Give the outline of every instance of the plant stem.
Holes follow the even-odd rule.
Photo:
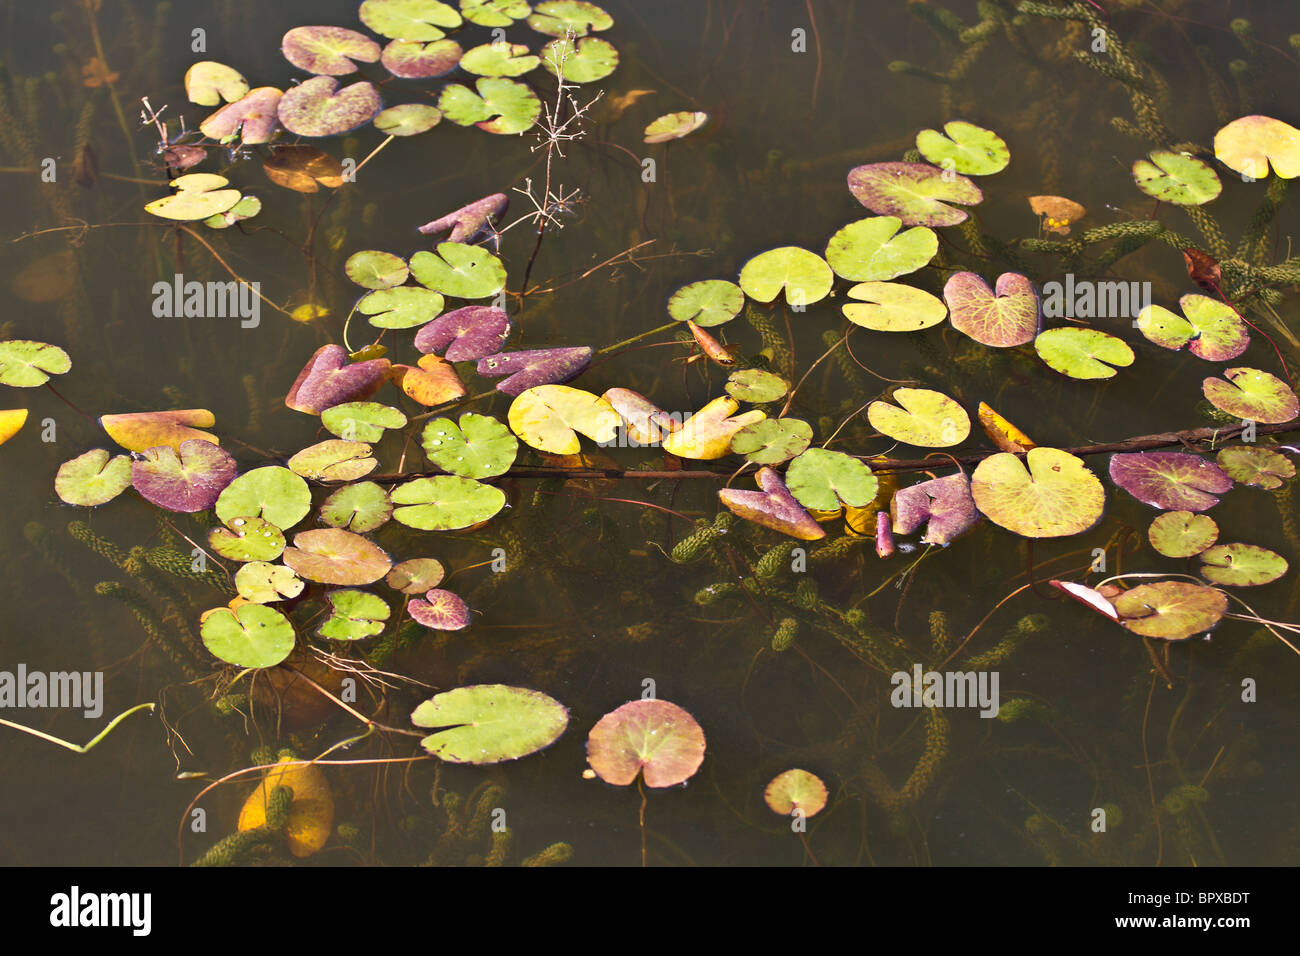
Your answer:
[[[0,725],[4,725],[58,745],[79,754],[83,754],[89,751],[109,734],[118,724],[131,715],[141,710],[147,710],[152,711],[156,705],[152,702],[137,705],[123,712],[116,717],[97,735],[84,745],[79,745],[21,724],[0,718]]]

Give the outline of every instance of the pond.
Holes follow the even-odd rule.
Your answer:
[[[1300,365],[1289,178],[1299,173],[1300,18],[1284,4],[1166,2],[603,2],[365,0],[168,2],[5,3],[0,128],[5,312],[0,328],[0,459],[9,516],[0,545],[0,717],[7,765],[0,860],[11,865],[291,863],[295,865],[1281,865],[1297,860],[1298,603],[1293,370]]]

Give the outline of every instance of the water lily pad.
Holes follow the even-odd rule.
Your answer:
[[[998,525],[1024,537],[1035,538],[1068,536],[1088,530],[1100,519],[1104,508],[1105,492],[1100,480],[1087,468],[1081,459],[1059,449],[1037,447],[1028,451],[1024,462],[1011,453],[998,453],[979,463],[971,478],[971,492],[978,509]]]
[[[1165,557],[1178,558],[1189,557],[1200,553],[1214,544],[1218,537],[1219,531],[1217,524],[1208,516],[1183,510],[1166,512],[1156,517],[1148,530],[1148,538],[1154,549]]]
[[[323,771],[316,765],[295,763],[284,757],[279,766],[268,771],[257,789],[252,792],[241,809],[236,827],[239,832],[257,829],[266,824],[267,808],[272,791],[281,786],[291,789],[293,796],[285,828],[286,846],[295,858],[309,857],[324,847],[333,831],[334,811],[333,797]]]
[[[831,237],[827,246],[825,258],[836,274],[853,281],[883,281],[914,272],[928,264],[937,252],[938,236],[926,226],[916,226],[899,233],[901,220],[892,216],[876,216],[862,219],[844,226]]]
[[[744,305],[744,294],[739,286],[725,280],[702,280],[679,288],[668,300],[667,311],[672,318],[680,322],[691,321],[702,327],[712,327],[728,322],[738,314]]]
[[[969,436],[970,420],[964,409],[953,399],[937,391],[904,387],[895,390],[891,398],[899,405],[883,401],[872,402],[867,409],[868,419],[873,427],[891,438],[921,447],[948,447],[959,444]]]
[[[235,478],[237,466],[233,458],[216,444],[196,439],[182,442],[177,449],[167,445],[146,449],[132,465],[132,485],[139,494],[149,502],[169,511],[189,513],[210,509]]]
[[[348,364],[348,353],[341,345],[329,344],[317,350],[296,378],[285,400],[287,407],[317,416],[327,408],[370,397],[384,382],[390,366],[388,359],[377,359]]]
[[[51,375],[67,373],[71,366],[70,358],[64,350],[54,345],[30,340],[0,340],[0,384],[16,387],[35,387],[45,384]]]
[[[217,444],[217,438],[199,429],[213,426],[216,420],[211,411],[204,409],[182,409],[169,411],[128,413],[102,416],[99,423],[113,440],[129,451],[140,452],[163,444],[179,449],[181,443],[191,440],[202,440]]]
[[[530,27],[536,31],[554,37],[563,37],[570,33],[576,37],[585,36],[590,30],[601,31],[609,29],[613,24],[613,18],[599,6],[582,0],[548,0],[535,6],[527,21]]]
[[[419,232],[426,235],[436,235],[450,230],[449,241],[458,242],[471,242],[480,236],[495,234],[494,223],[508,208],[509,200],[505,193],[495,193],[468,204],[446,215],[418,227]]]
[[[1150,160],[1138,160],[1133,164],[1132,173],[1136,185],[1141,191],[1158,200],[1184,206],[1202,205],[1216,198],[1222,190],[1222,185],[1216,173],[1208,164],[1190,155],[1161,150],[1150,152]]]
[[[381,439],[385,430],[404,428],[408,421],[406,415],[396,408],[373,402],[353,402],[334,406],[320,413],[322,424],[336,436],[350,441],[375,442]]]
[[[526,45],[502,41],[484,44],[470,49],[463,54],[459,66],[468,73],[490,77],[511,77],[523,75],[537,67],[540,62],[539,57],[531,53]]]
[[[205,106],[217,106],[223,102],[232,103],[242,98],[249,90],[249,85],[244,77],[234,68],[218,62],[205,60],[194,63],[186,72],[184,80],[186,95],[190,102]]]
[[[350,280],[366,289],[377,290],[386,290],[403,284],[408,279],[409,271],[406,261],[400,257],[388,252],[373,250],[364,250],[351,254],[344,264],[344,270]]]
[[[591,730],[587,740],[587,760],[592,770],[605,782],[617,786],[629,786],[642,774],[646,786],[658,788],[680,785],[696,773],[703,761],[707,743],[702,728],[688,712],[671,702],[652,698],[631,701],[603,716]]]
[[[754,408],[736,416],[740,403],[729,397],[717,397],[684,422],[681,428],[670,435],[663,441],[663,449],[670,454],[684,458],[707,460],[721,458],[729,453],[732,439],[739,430],[766,417],[763,411]]]
[[[506,271],[500,259],[484,248],[445,240],[437,245],[436,252],[420,251],[410,258],[411,273],[422,285],[448,296],[464,299],[474,299],[492,296],[505,287]]]
[[[462,22],[461,14],[453,7],[438,0],[364,0],[359,9],[358,14],[362,22],[374,32],[391,39],[425,41],[438,40],[444,36],[444,29],[452,29],[460,26]]]
[[[607,443],[616,437],[621,418],[608,402],[592,393],[562,385],[549,384],[529,388],[518,395],[509,409],[508,418],[510,429],[529,446],[541,451],[559,455],[577,454],[581,448],[579,433],[598,443]]]
[[[392,517],[400,523],[421,530],[458,530],[484,522],[499,512],[505,505],[505,495],[500,489],[458,476],[438,476],[412,480],[397,486],[390,493],[391,500],[396,506]]]
[[[525,0],[460,0],[460,10],[464,19],[477,25],[487,27],[509,27],[514,21],[524,19],[532,12],[531,5]]]
[[[426,407],[434,407],[463,397],[467,392],[453,365],[436,355],[428,354],[418,359],[418,367],[395,365],[391,370],[394,381],[405,394]]]
[[[200,628],[202,641],[209,651],[221,660],[238,667],[249,668],[263,668],[275,666],[289,656],[295,646],[296,636],[291,622],[279,611],[261,604],[247,602],[233,611],[227,608],[218,608],[204,618]]]
[[[881,281],[868,281],[854,285],[847,292],[848,297],[862,301],[842,306],[842,313],[856,325],[873,330],[895,332],[914,331],[938,325],[948,316],[948,310],[943,301],[923,290],[897,283]]]
[[[447,762],[482,765],[518,759],[546,748],[562,735],[568,724],[568,712],[558,701],[538,691],[496,684],[462,687],[436,695],[418,706],[410,718],[417,728],[439,728],[420,742],[426,751]]]
[[[407,610],[413,620],[434,630],[445,631],[454,631],[461,630],[469,626],[471,618],[469,609],[461,598],[452,592],[442,589],[431,589],[425,593],[424,597],[411,600],[408,605]]]
[[[362,536],[342,529],[328,528],[300,532],[294,536],[293,546],[285,549],[282,558],[283,563],[307,580],[328,584],[353,586],[369,584],[385,576],[393,564],[386,552]]]
[[[331,76],[315,76],[283,93],[277,109],[278,119],[286,130],[301,136],[316,137],[336,136],[351,131],[370,121],[382,109],[382,102],[376,89],[370,82],[360,81],[338,90],[338,80]]]
[[[428,289],[410,286],[404,286],[399,288],[383,289],[370,292],[359,300],[356,307],[357,311],[368,316],[370,325],[378,328],[401,329],[416,327],[429,322],[438,316],[444,305],[443,296]]]
[[[1294,477],[1296,472],[1294,464],[1287,457],[1268,449],[1245,446],[1235,446],[1220,451],[1215,461],[1235,482],[1271,490],[1281,487],[1283,479]]]
[[[480,79],[475,84],[476,92],[460,84],[451,84],[443,88],[437,105],[447,119],[461,126],[475,125],[490,133],[505,135],[522,133],[534,125],[541,113],[541,102],[529,87],[512,79],[488,77]]]
[[[1135,325],[1150,342],[1168,349],[1178,349],[1186,345],[1193,354],[1208,361],[1226,361],[1237,357],[1245,351],[1250,342],[1246,324],[1236,312],[1227,304],[1203,295],[1189,294],[1182,297],[1179,302],[1186,318],[1157,305],[1145,306],[1138,314]]]
[[[225,524],[237,517],[261,517],[282,530],[290,529],[306,516],[311,506],[311,492],[306,482],[287,468],[280,466],[266,466],[248,471],[230,482],[215,503],[217,517]]]
[[[1109,470],[1112,481],[1139,500],[1163,510],[1205,511],[1218,503],[1218,495],[1231,489],[1233,480],[1215,464],[1194,454],[1171,452],[1141,452],[1115,455],[1111,458]]]
[[[963,472],[925,481],[898,490],[891,499],[890,510],[894,534],[912,534],[924,521],[927,526],[921,542],[945,546],[975,525],[979,517],[972,494],[970,481]]]
[[[1111,366],[1128,367],[1134,360],[1134,352],[1124,341],[1107,333],[1092,329],[1066,327],[1043,331],[1034,340],[1035,351],[1049,367],[1074,379],[1103,379],[1113,377],[1117,370]]]
[[[432,42],[395,39],[386,45],[381,54],[381,64],[394,76],[406,79],[425,79],[443,76],[458,67],[463,53],[460,44],[451,39],[439,39]],[[378,124],[387,110],[375,118],[376,127],[392,135],[413,135],[432,127],[442,118],[442,111],[428,104],[410,104],[391,108],[404,111],[395,115],[398,121],[394,129],[386,129]],[[411,106],[422,106],[418,112],[412,111]],[[394,117],[389,117],[385,124],[392,124]]]
[[[236,223],[252,218],[260,213],[262,206],[261,201],[255,196],[243,196],[235,205],[225,212],[216,214],[203,220],[203,224],[209,228],[218,229],[228,228]]]
[[[1032,212],[1036,215],[1043,217],[1042,223],[1046,231],[1063,235],[1069,235],[1071,224],[1083,218],[1086,214],[1086,207],[1066,197],[1051,195],[1039,195],[1026,197]]]
[[[783,378],[773,373],[760,369],[744,369],[730,373],[725,388],[729,395],[737,400],[758,404],[773,402],[785,396],[789,389],[789,383]]]
[[[467,478],[480,479],[504,474],[514,462],[518,449],[518,442],[508,428],[493,417],[466,412],[460,419],[459,425],[446,418],[433,419],[425,425],[422,441],[426,455],[436,466],[452,474]]]
[[[994,132],[965,121],[955,120],[945,124],[943,133],[932,129],[921,130],[916,137],[917,150],[930,162],[962,174],[977,175],[990,175],[1001,171],[1009,164],[1009,150],[1005,142]]]
[[[779,474],[769,467],[761,467],[755,477],[761,490],[757,491],[725,488],[719,490],[718,497],[722,504],[741,518],[801,540],[817,540],[825,537],[825,531],[791,493]]]
[[[372,637],[382,632],[391,613],[390,607],[378,596],[370,592],[354,589],[340,589],[329,592],[326,597],[331,614],[318,629],[319,636],[332,640],[359,640]]]
[[[1202,562],[1201,575],[1207,580],[1216,584],[1239,587],[1264,585],[1282,577],[1288,571],[1288,562],[1280,555],[1268,549],[1254,545],[1239,543],[1214,545],[1199,554]]]
[[[781,773],[770,781],[764,791],[764,801],[773,812],[783,816],[791,816],[797,812],[802,818],[810,818],[824,809],[828,801],[828,791],[823,781],[815,775],[802,769],[792,769]]]
[[[336,26],[303,26],[291,29],[282,37],[281,52],[291,64],[309,73],[328,76],[346,75],[356,71],[358,62],[371,63],[379,61],[380,47],[375,41],[358,31]]]
[[[235,573],[234,582],[238,594],[247,601],[258,604],[268,604],[297,597],[305,589],[305,582],[287,567],[266,562],[250,562],[241,566]]]
[[[1268,424],[1289,422],[1300,415],[1300,400],[1285,382],[1269,373],[1253,368],[1236,367],[1224,370],[1223,379],[1210,377],[1203,380],[1203,394],[1217,408],[1239,418]]]
[[[973,182],[964,176],[924,163],[887,162],[857,166],[848,173],[848,189],[862,205],[877,214],[895,216],[905,225],[948,226],[960,224],[968,218],[968,213],[946,203],[973,205],[982,201],[982,192]]]
[[[320,506],[320,521],[326,525],[360,534],[375,530],[388,521],[392,514],[393,506],[385,489],[374,482],[364,481],[350,484],[336,490]]]
[[[1227,596],[1217,589],[1180,581],[1161,581],[1136,587],[1117,596],[1112,602],[1124,627],[1142,636],[1172,640],[1183,640],[1213,628],[1227,611]]]
[[[61,464],[55,476],[54,486],[58,497],[67,504],[90,507],[99,506],[113,499],[132,484],[132,461],[127,455],[111,456],[107,450],[96,448]]]
[[[562,73],[564,82],[581,84],[598,81],[612,74],[620,63],[617,49],[609,42],[600,38],[588,37],[573,41],[565,37],[550,41],[541,49],[541,63],[546,70],[556,76]]]
[[[877,494],[879,483],[869,467],[860,460],[843,453],[820,448],[811,448],[801,454],[791,462],[786,472],[785,480],[792,495],[807,508],[820,511],[836,511],[842,504],[851,507],[864,507],[872,502]]]
[[[1215,157],[1237,173],[1257,179],[1265,179],[1271,162],[1273,171],[1280,178],[1289,179],[1300,175],[1300,130],[1282,121],[1262,115],[1250,115],[1235,120],[1222,127],[1214,137]]]
[[[1028,278],[1018,273],[1003,273],[997,279],[995,289],[991,289],[982,277],[972,272],[959,272],[952,275],[945,284],[944,297],[950,311],[952,325],[981,344],[996,347],[1012,347],[1031,342],[1037,334],[1041,315],[1039,296]]]
[[[176,221],[191,221],[200,220],[224,212],[234,206],[242,198],[239,189],[222,189],[229,183],[225,177],[210,173],[191,173],[176,178],[169,183],[177,191],[173,194],[153,201],[145,205],[145,211],[158,217]]]
[[[450,362],[474,361],[498,353],[510,334],[511,326],[508,315],[501,309],[490,306],[469,305],[446,313],[423,327],[415,336],[414,345],[421,353],[439,353]]]
[[[279,124],[278,110],[283,91],[274,87],[260,87],[251,90],[238,100],[221,108],[201,122],[200,131],[209,138],[221,143],[230,143],[236,140],[245,145],[258,145],[270,142]],[[206,152],[198,147],[189,147],[199,150],[199,158],[206,158]],[[185,150],[187,147],[172,147]]]
[[[751,258],[742,268],[738,282],[745,294],[759,302],[771,302],[784,290],[787,302],[793,306],[806,306],[821,300],[830,292],[835,277],[829,265],[818,255],[800,247],[787,246],[770,250]]]
[[[287,542],[281,530],[264,519],[255,517],[237,517],[229,520],[227,527],[214,528],[209,535],[209,544],[217,554],[232,561],[245,562],[267,562],[275,560],[283,551]]]
[[[294,473],[308,479],[330,481],[353,481],[371,473],[378,465],[378,461],[373,457],[372,448],[368,443],[338,439],[329,439],[303,449],[290,458],[287,465]]]
[[[276,145],[263,162],[263,169],[269,179],[276,184],[306,194],[318,192],[321,186],[338,189],[345,181],[341,161],[311,145]],[[235,213],[246,200],[255,197],[245,197],[230,211]],[[362,256],[374,255],[378,253],[361,253]]]
[[[780,419],[766,419],[744,427],[733,436],[731,450],[737,454],[744,455],[749,461],[760,464],[779,464],[802,454],[811,444],[813,434],[811,426],[807,422],[797,419],[784,418]]]
[[[441,562],[431,558],[417,558],[406,560],[395,565],[386,577],[386,583],[394,589],[409,595],[422,594],[435,587],[444,579],[445,569]]]
[[[628,440],[636,444],[647,445],[659,443],[669,434],[681,426],[679,422],[644,396],[632,390],[616,387],[606,391],[601,397],[611,405],[623,420]]]
[[[371,122],[375,129],[386,135],[402,137],[414,136],[432,129],[441,120],[442,114],[436,107],[428,104],[401,104],[381,110]]]
[[[981,402],[978,408],[977,417],[986,434],[1002,452],[1021,453],[1037,445],[1022,431],[997,412],[985,402]]]
[[[558,385],[577,377],[588,365],[593,354],[593,350],[586,346],[516,351],[488,355],[478,361],[476,368],[478,374],[485,377],[509,376],[497,384],[496,389],[508,395],[517,396],[532,388],[547,385]]]

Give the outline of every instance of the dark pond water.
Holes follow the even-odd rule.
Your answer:
[[[987,521],[908,571],[925,547],[881,561],[867,542],[810,548],[810,566],[712,604],[696,600],[701,588],[738,581],[781,537],[736,526],[724,547],[682,565],[665,557],[698,520],[717,513],[716,480],[537,481],[505,480],[511,507],[482,528],[449,535],[386,525],[374,538],[396,557],[436,556],[475,612],[470,629],[406,640],[382,664],[389,686],[364,682],[358,707],[388,726],[407,727],[412,707],[436,691],[485,682],[538,688],[569,707],[569,731],[547,750],[516,762],[476,769],[420,759],[417,738],[382,732],[331,754],[325,772],[335,803],[335,833],[308,865],[482,862],[491,846],[487,827],[448,836],[447,794],[506,813],[512,865],[562,842],[578,864],[636,865],[642,857],[638,790],[584,779],[586,734],[600,717],[646,689],[689,710],[707,734],[706,760],[686,786],[650,791],[645,810],[646,855],[651,865],[1290,864],[1297,859],[1297,655],[1255,622],[1225,620],[1210,639],[1151,647],[1056,593],[1048,578],[1082,579],[1100,547],[1108,571],[1194,572],[1198,563],[1161,558],[1145,541],[1153,511],[1107,483],[1107,513],[1088,533],[1029,544]],[[279,462],[328,434],[282,399],[312,350],[337,340],[357,292],[341,268],[353,251],[428,249],[415,227],[477,198],[545,176],[535,134],[497,136],[449,124],[387,147],[342,188],[305,196],[268,183],[256,157],[226,168],[219,151],[205,165],[264,203],[243,231],[197,229],[211,249],[143,214],[142,204],[165,194],[153,130],[139,124],[140,97],[196,126],[208,110],[185,103],[183,74],[199,58],[230,63],[256,85],[285,86],[300,75],[279,54],[282,33],[304,23],[358,27],[355,2],[103,2],[93,22],[80,2],[2,4],[0,152],[0,277],[7,294],[0,339],[39,339],[67,349],[73,368],[49,389],[6,390],[1,406],[30,409],[28,424],[0,450],[6,517],[0,544],[0,668],[104,673],[104,713],[6,708],[0,716],[81,744],[128,706],[156,701],[83,756],[6,728],[0,802],[0,862],[173,865],[186,808],[210,781],[254,764],[258,747],[313,757],[360,733],[357,720],[308,691],[278,719],[266,705],[215,707],[234,672],[210,657],[191,675],[160,653],[129,605],[95,591],[106,580],[140,593],[164,643],[198,635],[198,614],[229,599],[206,585],[106,561],[67,531],[78,520],[128,555],[203,537],[213,522],[173,515],[165,526],[131,493],[89,514],[54,497],[58,464],[109,441],[93,419],[104,413],[206,407],[241,469]],[[1039,235],[1027,196],[1059,193],[1089,210],[1074,232],[1152,215],[1128,168],[1153,146],[1109,122],[1134,122],[1125,88],[1074,60],[1094,42],[1085,27],[1008,13],[975,44],[944,41],[907,3],[607,2],[621,64],[611,77],[574,91],[580,105],[605,90],[552,169],[583,200],[542,243],[529,280],[552,290],[527,297],[510,347],[614,344],[665,324],[665,300],[686,282],[734,276],[755,253],[786,244],[822,251],[830,234],[866,213],[844,186],[850,167],[903,157],[918,130],[961,118],[997,131],[1011,149],[1008,169],[982,181],[979,229],[1003,243]],[[1147,344],[1125,317],[1092,321],[1133,344],[1137,362],[1107,382],[1076,382],[1045,367],[1029,349],[986,350],[944,325],[908,335],[855,330],[845,350],[817,364],[790,407],[825,442],[848,416],[899,379],[946,392],[972,412],[984,400],[1044,445],[1066,448],[1209,424],[1199,388],[1207,363]],[[1148,66],[1147,86],[1174,143],[1209,144],[1223,122],[1254,112],[1295,123],[1300,19],[1287,3],[1103,3],[1117,33]],[[665,331],[595,362],[574,386],[635,388],[669,411],[691,412],[721,393],[727,372],[696,361]],[[843,279],[832,297],[798,312],[763,306],[714,331],[798,379],[845,330]],[[889,660],[937,667],[979,625],[950,668],[997,671],[1003,714],[892,708]],[[155,318],[153,284],[161,279],[225,280],[228,267],[286,310],[314,302],[329,312],[305,323],[265,306],[255,329],[228,318]],[[907,280],[934,293],[958,267],[992,276],[1019,266],[1039,284],[1064,278],[1060,258],[1011,249],[945,228],[938,261]],[[1292,497],[1238,487],[1213,512],[1223,537],[1300,555]],[[1170,307],[1192,290],[1178,249],[1157,241],[1106,266],[1090,246],[1079,275],[1149,283],[1154,301]],[[801,835],[763,804],[766,783],[794,766],[824,779],[831,801]],[[254,774],[204,794],[205,833],[185,826],[186,863],[232,832]],[[1223,172],[1224,194],[1207,208],[1233,247],[1266,188]],[[1240,594],[1262,619],[1296,621],[1295,573]],[[855,454],[916,458],[926,453],[881,437],[857,414],[833,446]],[[647,147],[640,131],[656,115],[705,110],[709,123],[680,142]],[[506,233],[499,250],[518,290],[536,235],[527,223]],[[1248,312],[1300,364],[1281,327],[1296,324],[1293,288],[1273,309]],[[1284,205],[1260,247],[1266,264],[1288,258],[1295,211]],[[336,157],[364,157],[383,137],[370,128],[316,143]],[[656,449],[599,449],[602,465],[662,469]],[[1203,246],[1203,233],[1182,209],[1160,206],[1161,221]],[[385,103],[418,101],[438,80],[387,85]],[[1274,351],[1258,336],[1238,363],[1277,372]],[[783,617],[800,621],[795,646],[774,652],[772,634]],[[415,361],[408,332],[386,336],[394,361]],[[403,444],[391,437],[380,448],[381,471],[397,470]],[[949,83],[889,67],[897,60],[960,77]],[[975,456],[991,447],[978,429],[952,453]],[[99,173],[75,180],[73,162],[90,147]],[[952,2],[965,29],[981,21],[974,2]],[[472,407],[504,419],[510,400],[498,395]],[[1233,34],[1230,16],[1249,18],[1255,39]],[[538,47],[539,35],[517,24],[509,38]],[[615,116],[618,96],[652,90]],[[56,182],[40,181],[45,158],[55,158]],[[389,386],[382,400],[420,411]],[[498,547],[508,556],[504,575],[489,567]],[[205,30],[206,53],[191,51],[194,29]],[[464,47],[492,39],[474,26]],[[529,206],[514,192],[511,220]],[[528,77],[551,96],[550,76]]]

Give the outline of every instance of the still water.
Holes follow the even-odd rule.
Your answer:
[[[382,731],[329,754],[335,826],[323,850],[298,865],[474,863],[489,857],[492,836],[481,818],[463,840],[447,821],[457,798],[509,822],[508,865],[549,851],[584,865],[637,865],[642,859],[641,794],[584,778],[586,734],[603,714],[648,692],[689,710],[708,738],[704,764],[685,786],[647,792],[644,839],[650,865],[1294,864],[1300,844],[1294,809],[1300,659],[1255,623],[1223,621],[1211,640],[1147,646],[1046,586],[1052,576],[1081,580],[1101,548],[1109,571],[1194,571],[1146,546],[1152,510],[1110,487],[1105,518],[1087,534],[1028,544],[986,520],[947,548],[876,557],[870,540],[812,557],[807,570],[711,603],[700,590],[738,582],[781,538],[737,525],[727,546],[686,564],[667,555],[718,507],[714,480],[506,480],[509,509],[480,529],[427,535],[391,523],[374,536],[393,555],[438,557],[475,614],[466,631],[419,634],[383,661],[384,683],[366,681],[357,708],[388,727],[408,728],[411,708],[437,691],[490,682],[539,689],[569,708],[569,730],[549,749],[517,761],[477,769],[419,759],[418,737]],[[141,591],[157,629],[172,636],[229,595],[165,574],[154,592],[67,532],[79,520],[127,554],[204,538],[212,522],[171,515],[167,526],[132,492],[92,512],[62,504],[52,490],[59,463],[110,442],[95,421],[100,414],[205,407],[241,469],[276,463],[329,435],[282,400],[307,357],[339,336],[357,293],[341,268],[353,251],[430,249],[415,227],[494,191],[511,194],[511,221],[531,208],[519,188],[546,175],[536,135],[498,136],[449,124],[387,146],[342,187],[305,195],[269,183],[255,157],[232,165],[216,150],[204,166],[264,203],[242,230],[200,230],[210,249],[141,212],[165,191],[156,129],[138,121],[142,97],[195,128],[209,109],[186,103],[182,77],[196,59],[227,62],[256,85],[285,86],[300,75],[279,53],[284,31],[308,23],[359,27],[353,1],[169,3],[68,1],[0,7],[2,229],[3,339],[36,339],[66,348],[73,366],[51,389],[6,389],[2,407],[28,407],[27,425],[0,450],[6,517],[0,542],[0,669],[103,672],[103,714],[7,708],[0,716],[80,744],[129,706],[156,701],[83,755],[4,729],[0,860],[10,865],[191,863],[230,832],[257,777],[249,773],[200,797],[206,829],[196,833],[191,803],[212,781],[254,764],[259,747],[312,758],[362,732],[355,718],[309,691],[282,713],[240,699],[216,708],[236,668],[187,675],[154,647],[131,607],[95,590],[105,580]],[[903,158],[918,130],[961,118],[998,132],[1011,149],[1007,170],[981,180],[980,228],[1003,242],[1040,235],[1027,196],[1061,194],[1088,208],[1077,230],[1152,215],[1128,168],[1151,147],[1110,121],[1133,116],[1123,87],[1075,60],[1095,38],[1051,19],[1012,24],[1011,4],[980,5],[1007,20],[974,44],[942,40],[909,3],[608,1],[618,70],[573,92],[579,108],[604,90],[553,160],[553,183],[580,194],[540,243],[529,281],[550,291],[511,301],[515,348],[616,344],[666,323],[666,299],[689,281],[734,277],[752,255],[786,244],[822,251],[830,234],[865,212],[844,185],[850,167]],[[946,392],[972,411],[984,400],[1042,444],[1065,448],[1211,424],[1198,406],[1204,366],[1146,343],[1123,317],[1094,323],[1132,343],[1138,362],[1108,382],[1075,382],[1048,369],[1027,349],[992,356],[944,325],[904,336],[856,329],[851,347],[814,367],[790,407],[824,442],[848,419],[835,447],[860,455],[923,456],[876,434],[856,410],[901,379]],[[1281,3],[1104,2],[1117,34],[1151,67],[1150,87],[1174,143],[1209,143],[1223,122],[1253,112],[1294,123],[1300,16]],[[670,330],[598,358],[573,385],[596,393],[627,386],[687,415],[722,393],[727,371],[696,361]],[[843,638],[851,608],[889,658],[936,666],[975,631],[955,665],[997,671],[1001,715],[891,707],[890,672]],[[798,381],[848,326],[842,280],[831,297],[800,312],[774,308],[711,330]],[[228,270],[261,285],[261,319],[156,317],[155,282],[226,280]],[[1291,499],[1239,487],[1213,513],[1225,535],[1297,556]],[[1166,307],[1192,289],[1178,249],[1155,242],[1109,266],[1108,278],[1145,284]],[[830,803],[800,831],[763,804],[767,781],[796,766],[824,780]],[[909,277],[936,294],[953,267],[995,276],[1016,263],[951,228],[941,242],[945,265]],[[1211,211],[1232,243],[1250,220],[1264,187],[1228,177]],[[1244,595],[1260,618],[1296,621],[1295,574]],[[665,146],[641,142],[646,123],[683,109],[708,113],[705,127]],[[528,222],[504,234],[499,253],[517,290],[537,239]],[[602,467],[661,470],[663,452],[583,444]],[[370,128],[315,143],[337,158],[366,156],[384,137]],[[1271,262],[1289,257],[1294,211],[1284,206],[1269,236]],[[415,100],[453,78],[386,85],[385,104]],[[1022,256],[1035,283],[1064,279],[1059,258]],[[392,437],[378,451],[384,473],[420,454]],[[1273,350],[1258,338],[1239,363],[1275,370]],[[773,633],[786,616],[800,621],[793,647],[773,651]],[[1188,215],[1167,205],[1159,213],[1172,230],[1200,237]],[[414,362],[408,335],[388,336],[393,361]],[[472,406],[504,420],[510,400],[498,394]],[[951,2],[965,29],[981,21],[974,2]],[[536,48],[543,37],[517,24],[508,38]],[[314,303],[327,313],[304,323],[285,313]],[[977,428],[954,455],[991,448]],[[1256,40],[1233,34],[1229,17],[1249,18]],[[1276,312],[1294,326],[1296,306],[1289,295]],[[421,411],[390,387],[379,399]],[[539,70],[529,80],[553,97],[553,81]],[[466,47],[492,38],[473,26]],[[471,395],[492,386],[468,375]]]

